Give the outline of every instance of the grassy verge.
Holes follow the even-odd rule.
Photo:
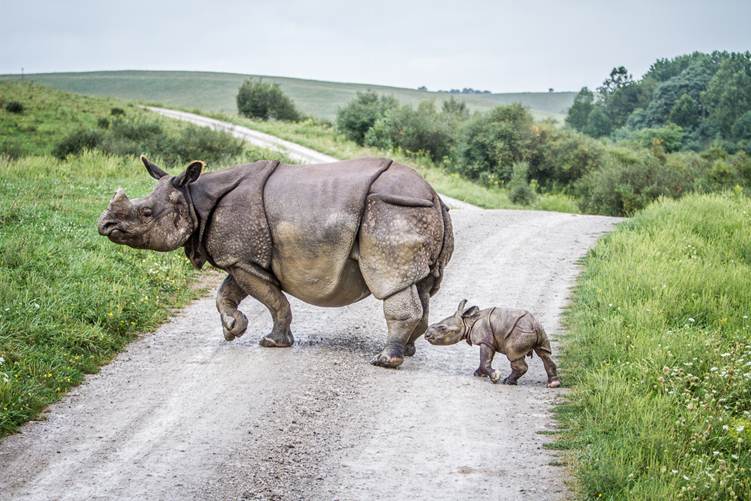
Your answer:
[[[159,154],[170,144],[189,145],[189,151],[181,156],[218,159],[217,166],[263,158],[286,159],[280,154],[242,144],[233,150],[234,158],[226,159],[226,147],[237,141],[224,134],[166,119],[133,106],[113,100],[72,95],[26,82],[0,82],[0,436],[10,433],[111,358],[137,333],[150,330],[169,317],[170,311],[197,295],[194,273],[181,251],[164,254],[118,246],[99,236],[94,224],[118,185],[135,198],[151,192],[154,183],[137,158],[143,144],[151,144]],[[119,156],[92,151],[58,160],[49,154],[75,130],[100,130],[104,118],[113,124],[107,129],[110,142],[100,146],[123,152]],[[113,135],[114,121],[123,118],[135,126],[123,127],[125,134]],[[5,102],[21,102],[21,110],[7,111]],[[164,166],[177,172],[174,164]]]
[[[14,161],[0,160],[0,228],[0,306],[0,436],[12,431],[108,360],[138,332],[150,330],[168,317],[170,308],[184,304],[197,293],[189,285],[196,276],[180,252],[163,254],[117,246],[97,234],[95,223],[116,186],[121,186],[135,196],[142,196],[152,189],[153,182],[142,169],[135,168],[131,160],[90,152],[79,158],[61,162],[50,157],[30,157]]]
[[[317,121],[309,120],[294,122],[252,120],[235,115],[215,113],[210,115],[214,118],[246,126],[302,145],[340,159],[347,159],[365,156],[387,156],[415,168],[440,192],[452,197],[486,208],[528,208],[577,213],[578,208],[574,200],[564,195],[540,195],[532,207],[521,206],[510,202],[507,189],[483,186],[457,174],[448,172],[425,157],[409,156],[399,152],[387,152],[373,148],[360,146],[337,133],[332,126]],[[202,114],[201,110],[193,110],[194,113]]]
[[[580,498],[618,499],[751,499],[751,286],[751,199],[732,195],[688,196],[681,200],[656,202],[598,244],[586,259],[586,270],[580,278],[567,319],[568,329],[562,359],[567,383],[574,387],[566,403],[559,410],[564,431],[557,446],[571,449]]]

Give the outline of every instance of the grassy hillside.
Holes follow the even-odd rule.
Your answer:
[[[107,72],[53,73],[27,75],[30,79],[62,90],[83,94],[115,97],[161,103],[168,106],[232,113],[236,112],[235,96],[242,81],[253,75],[205,72],[141,71],[113,71]],[[422,100],[431,99],[441,102],[450,96],[445,93],[428,92],[411,89],[365,84],[343,83],[268,76],[262,76],[264,80],[277,82],[304,113],[318,118],[333,119],[338,108],[351,100],[358,91],[372,90],[380,93],[392,95],[405,104],[415,104]],[[467,102],[471,110],[487,110],[499,104],[519,102],[530,108],[536,118],[550,117],[561,120],[575,97],[575,92],[555,92],[551,93],[518,93],[459,95],[454,96]],[[14,79],[18,76],[0,76]]]
[[[194,286],[197,277],[181,250],[170,253],[141,251],[113,244],[97,233],[96,220],[117,187],[122,187],[133,197],[143,196],[152,190],[154,182],[134,155],[112,155],[96,150],[58,160],[49,154],[64,136],[81,128],[97,129],[101,118],[114,122],[117,116],[148,127],[129,127],[129,134],[160,124],[159,141],[172,137],[185,140],[184,130],[197,134],[196,150],[210,154],[209,147],[226,144],[216,140],[215,132],[160,118],[154,114],[115,100],[73,95],[35,84],[0,82],[0,144],[10,150],[0,151],[0,436],[10,433],[107,361],[139,332],[149,331],[169,317],[171,308],[181,306],[198,293]],[[255,148],[243,150],[242,157],[280,157],[274,153]],[[12,113],[4,106],[11,101],[21,103],[23,109]],[[112,108],[125,111],[112,116]],[[126,138],[118,138],[120,148]]]
[[[572,450],[581,499],[751,499],[751,287],[751,200],[741,195],[689,195],[678,201],[663,200],[652,205],[602,240],[589,255],[567,314],[567,329],[561,363],[566,383],[574,387],[560,413],[564,434],[558,445]]]

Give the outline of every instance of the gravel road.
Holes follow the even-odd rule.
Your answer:
[[[0,499],[555,499],[567,497],[564,473],[553,452],[543,448],[549,437],[539,433],[555,429],[550,409],[564,391],[546,389],[542,364],[536,357],[518,387],[495,385],[471,376],[479,361],[478,349],[465,344],[437,348],[419,339],[416,355],[396,371],[373,367],[367,362],[382,346],[386,332],[380,303],[370,298],[345,308],[321,309],[292,300],[296,345],[289,349],[263,349],[256,342],[271,326],[270,317],[258,303],[247,299],[242,306],[252,323],[246,335],[234,343],[225,343],[211,296],[194,302],[156,332],[140,337],[112,362],[49,409],[42,420],[32,422],[0,443]],[[578,270],[577,262],[603,233],[611,230],[618,219],[531,211],[454,210],[456,248],[442,288],[431,304],[433,320],[452,313],[462,297],[479,306],[502,305],[524,307],[534,312],[554,339],[560,331],[560,313]],[[499,356],[493,365],[507,374],[509,365]]]

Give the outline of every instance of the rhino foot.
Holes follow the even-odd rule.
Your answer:
[[[517,385],[517,379],[513,378],[510,375],[503,380],[503,384],[510,385]],[[500,373],[497,380],[495,381],[492,382],[497,382],[500,377]]]
[[[230,341],[243,335],[247,329],[248,323],[247,317],[243,313],[238,310],[236,310],[232,315],[222,314],[221,318],[225,340]]]
[[[388,347],[386,347],[383,351],[371,359],[371,364],[377,366],[388,368],[396,368],[403,363],[404,358],[402,354],[404,350],[399,350]]]
[[[414,343],[409,343],[405,345],[404,352],[404,356],[411,357],[416,353],[416,348]]]
[[[259,342],[260,346],[273,348],[280,347],[288,347],[292,346],[294,342],[294,338],[290,330],[288,328],[287,330],[280,332],[273,331],[269,334],[263,337]]]

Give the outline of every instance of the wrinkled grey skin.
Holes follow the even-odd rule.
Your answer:
[[[520,377],[527,372],[528,367],[524,359],[525,354],[531,357],[533,351],[542,359],[548,378],[547,387],[554,388],[561,386],[555,363],[552,361],[550,343],[544,330],[537,320],[528,311],[496,307],[482,310],[475,306],[465,309],[466,299],[460,302],[456,311],[453,315],[429,326],[424,338],[433,345],[453,345],[465,339],[469,345],[476,344],[480,346],[480,365],[473,375],[480,377],[488,377],[492,383],[497,383],[501,377],[501,372],[492,368],[492,361],[496,352],[505,354],[511,363],[512,373],[502,381],[505,384],[515,385]]]
[[[438,291],[444,269],[453,251],[453,233],[448,210],[433,189],[415,171],[386,159],[364,159],[302,167],[282,165],[274,161],[262,161],[200,176],[204,162],[193,162],[179,176],[171,176],[142,156],[147,172],[158,181],[155,190],[146,198],[130,201],[120,188],[98,221],[98,231],[116,243],[144,249],[170,251],[182,247],[198,269],[206,262],[229,273],[218,291],[216,301],[226,341],[244,335],[249,321],[237,307],[248,294],[268,307],[274,322],[272,332],[259,341],[263,347],[290,347],[294,341],[290,328],[292,316],[284,291],[312,304],[331,307],[351,304],[371,294],[382,300],[388,331],[386,346],[371,362],[377,366],[396,367],[415,352],[414,342],[427,328],[429,298]]]

